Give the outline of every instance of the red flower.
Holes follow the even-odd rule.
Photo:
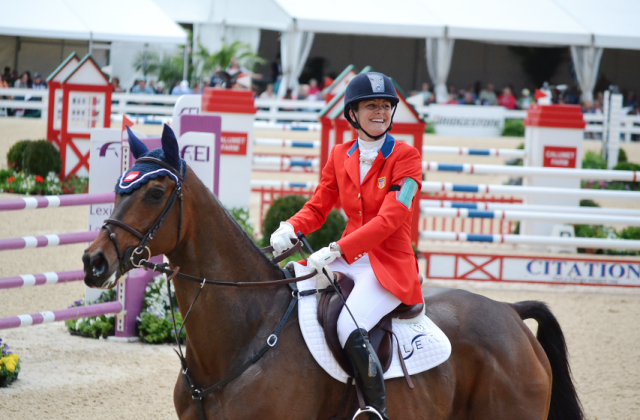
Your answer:
[[[44,183],[44,181],[45,181],[43,177],[39,175],[36,175],[35,179],[36,181],[36,183]]]
[[[6,179],[7,183],[11,183],[15,181],[15,177],[13,176],[10,177]]]

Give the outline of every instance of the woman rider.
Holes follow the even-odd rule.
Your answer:
[[[422,177],[421,157],[416,149],[404,143],[396,141],[388,132],[392,127],[392,120],[399,100],[393,82],[383,74],[370,72],[358,75],[347,86],[345,97],[344,116],[357,131],[359,138],[334,147],[322,172],[320,183],[313,196],[297,214],[285,222],[273,234],[270,241],[276,252],[280,253],[292,247],[290,239],[299,231],[307,234],[320,228],[339,198],[342,206],[349,220],[341,239],[314,253],[308,258],[308,267],[322,274],[323,268],[341,272],[353,279],[355,286],[347,301],[356,323],[344,308],[338,318],[338,338],[353,366],[354,376],[368,406],[373,407],[383,419],[387,419],[385,387],[380,363],[369,342],[367,332],[401,303],[411,305],[422,302],[417,263],[410,241],[412,211],[416,194],[420,189]]]

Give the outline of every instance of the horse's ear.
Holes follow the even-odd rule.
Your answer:
[[[164,152],[164,157],[167,162],[173,167],[178,170],[180,170],[180,164],[179,147],[174,133],[172,129],[165,123],[161,139],[162,144],[162,148]]]
[[[126,126],[130,148],[134,158],[138,159],[141,156],[149,151],[146,145],[136,137],[128,126]]]

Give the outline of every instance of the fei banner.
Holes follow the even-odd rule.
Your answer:
[[[423,253],[427,260],[427,278],[431,279],[518,282],[557,284],[613,286],[640,287],[640,259],[628,260],[621,260],[544,257],[534,256],[519,256],[447,253],[432,253]]]

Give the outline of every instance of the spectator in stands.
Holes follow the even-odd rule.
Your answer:
[[[459,104],[462,105],[475,105],[475,102],[473,96],[473,92],[469,90],[467,90],[464,94],[463,98],[460,100]]]
[[[456,97],[457,95],[454,93],[449,93],[448,96],[448,100],[444,103],[447,104],[458,104],[458,101]]]
[[[21,77],[14,82],[14,87],[17,88],[31,88],[33,83],[29,71],[25,71],[21,76]]]
[[[3,74],[1,75],[0,76],[0,88],[8,88],[9,86],[9,85],[5,79],[4,80],[5,75]]]
[[[318,85],[318,83],[316,79],[312,78],[309,82],[309,97],[313,96],[314,98],[312,99],[316,100],[320,99],[321,94],[321,90]]]
[[[591,114],[596,113],[596,110],[593,102],[589,100],[585,100],[582,104],[582,113],[587,114]]]
[[[281,56],[278,52],[275,59],[271,64],[271,81],[274,86],[274,91],[278,91],[280,83],[283,74],[282,69]]]
[[[33,83],[32,84],[32,88],[36,90],[46,90],[48,87],[47,83],[43,80],[41,74],[36,72],[34,75]]]
[[[118,77],[112,77],[111,82],[113,92],[124,92],[124,90],[120,85],[120,81]]]
[[[633,109],[637,107],[638,103],[636,96],[636,94],[634,90],[629,90],[625,99],[625,103],[624,105],[625,107]]]
[[[189,94],[192,92],[189,88],[188,82],[185,80],[183,80],[172,89],[171,94],[177,96]]]
[[[300,100],[307,100],[309,95],[309,89],[310,89],[309,85],[305,84],[301,84],[298,88],[298,92],[297,99]]]
[[[513,110],[517,108],[516,99],[514,95],[513,96],[512,90],[509,86],[505,86],[502,92],[498,98],[498,104],[508,109]]]
[[[166,86],[164,81],[158,81],[156,87],[156,91],[158,94],[162,94],[165,92],[165,88]]]
[[[435,101],[434,94],[430,91],[430,87],[428,83],[424,82],[422,84],[421,91],[418,93],[422,95],[422,101],[423,105],[427,105]]]
[[[532,104],[533,100],[530,95],[530,90],[526,88],[525,87],[522,91],[522,95],[521,96],[518,100],[518,108],[524,110],[528,110]]]
[[[147,85],[146,79],[144,76],[139,79],[138,84],[137,84],[131,89],[131,93],[138,94],[155,94],[155,92],[151,86]]]
[[[497,97],[495,91],[494,93],[494,88],[493,84],[488,83],[486,88],[481,91],[478,98],[481,105],[494,106],[497,104]]]
[[[456,89],[454,85],[449,85],[448,88],[448,99],[447,104],[453,98],[456,102],[457,104],[458,99],[458,95]]]
[[[266,87],[265,91],[260,94],[260,99],[275,99],[276,97],[273,84],[269,83]]]
[[[603,97],[603,93],[604,92],[600,91],[596,93],[596,98],[593,104],[594,104],[595,112],[601,114],[603,113],[603,105],[604,101]]]
[[[9,85],[9,87],[13,86],[14,80],[11,73],[10,67],[6,67],[4,68],[4,72],[2,75],[2,79],[3,79],[5,83]]]
[[[571,104],[578,105],[580,102],[580,94],[578,89],[576,85],[573,85],[566,91],[564,95],[564,99],[566,104]]]
[[[236,57],[232,57],[230,60],[230,63],[226,70],[231,79],[235,83],[236,79],[243,73],[248,74],[252,73],[249,70],[239,65],[238,61]]]

